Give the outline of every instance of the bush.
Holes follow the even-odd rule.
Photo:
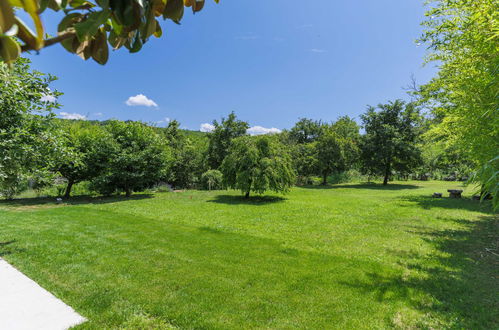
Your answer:
[[[209,170],[202,174],[201,179],[202,185],[204,189],[213,190],[222,189],[223,175],[220,171],[216,170]]]

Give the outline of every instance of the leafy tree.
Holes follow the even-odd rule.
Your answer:
[[[310,142],[312,143],[296,144],[292,144],[290,147],[294,168],[297,175],[297,182],[300,184],[306,184],[310,183],[310,177],[318,173],[317,166],[317,142]]]
[[[409,171],[419,165],[421,161],[421,152],[417,146],[419,135],[419,126],[420,119],[418,110],[413,103],[407,104],[400,100],[386,104],[379,104],[377,108],[370,106],[365,114],[361,115],[365,131],[362,143],[362,159],[364,171],[369,174],[380,175],[384,176],[383,184],[386,185],[391,175],[394,170],[404,173]]]
[[[138,52],[151,36],[162,37],[162,29],[157,18],[169,19],[177,23],[181,21],[184,11],[184,7],[191,7],[194,13],[200,11],[204,5],[204,0],[81,0],[1,0],[0,5],[0,59],[8,62],[16,59],[22,52],[32,50],[38,51],[45,47],[59,43],[68,51],[76,54],[85,60],[91,57],[100,64],[106,64],[109,55],[108,44],[117,49],[123,46],[131,52]],[[62,18],[57,27],[57,36],[46,38],[46,31],[41,16],[48,10],[62,13]],[[15,12],[23,9],[33,20],[36,32],[31,31]],[[17,43],[16,39],[22,41],[22,46]]]
[[[168,168],[167,174],[163,179],[172,184],[173,186],[181,188],[190,188],[196,185],[205,167],[203,163],[204,159],[204,153],[206,149],[205,140],[193,140],[190,138],[186,137],[185,133],[179,129],[180,124],[177,120],[172,120],[165,129],[165,135],[167,142],[171,149],[172,156],[172,160]]]
[[[499,93],[499,20],[498,16],[499,6],[497,0],[476,0],[472,1],[458,0],[434,0],[426,14],[428,18],[423,24],[425,31],[420,41],[428,46],[430,51],[427,61],[436,63],[439,68],[437,75],[427,84],[421,87],[418,92],[424,103],[432,109],[434,116],[441,122],[433,129],[466,153],[475,164],[476,169],[484,167],[476,177],[483,186],[492,187],[499,184],[499,163],[498,159],[499,141]],[[499,208],[499,198],[497,194],[493,196],[495,205]],[[497,187],[491,189],[498,191]]]
[[[235,113],[231,112],[227,118],[223,118],[219,124],[216,120],[213,123],[215,128],[209,135],[209,142],[207,158],[208,164],[212,169],[218,169],[222,162],[226,156],[231,145],[232,140],[238,137],[245,135],[247,130],[249,127],[248,123],[237,119]]]
[[[355,160],[355,156],[357,152],[357,148],[353,141],[347,138],[341,136],[331,128],[327,128],[319,138],[316,145],[317,155],[317,168],[323,179],[323,185],[327,184],[327,177],[334,173],[340,173],[345,171],[352,165]]]
[[[228,155],[224,160],[220,168],[224,178],[224,185],[230,188],[241,190],[245,194],[245,198],[249,198],[251,192],[261,194],[268,190],[279,192],[287,192],[295,181],[295,174],[292,167],[292,162],[283,145],[279,143],[276,137],[268,136],[260,136],[256,137],[244,136],[235,139],[230,147]]]
[[[64,137],[67,151],[64,156],[58,159],[55,163],[54,170],[58,172],[68,181],[64,197],[69,198],[74,184],[84,181],[89,181],[100,175],[106,168],[109,158],[113,151],[112,138],[108,132],[99,126],[89,125],[84,122],[71,123],[65,127],[66,133]]]
[[[324,124],[320,121],[315,121],[311,119],[301,118],[291,129],[289,133],[291,140],[298,144],[301,144],[313,142],[317,140],[321,134],[324,127]]]
[[[60,94],[56,91],[51,91],[49,85],[56,77],[29,70],[29,59],[18,59],[11,68],[0,62],[0,184],[1,194],[8,198],[12,198],[19,190],[23,181],[31,176],[39,178],[50,174],[48,170],[53,159],[57,158],[57,152],[63,150],[53,125],[51,110],[59,106],[57,102],[45,101],[48,94],[55,98]]]
[[[132,122],[110,121],[105,127],[112,137],[111,149],[108,162],[105,171],[95,178],[92,182],[92,187],[100,193],[107,195],[117,192],[124,191],[128,198],[135,191],[140,191],[149,187],[158,182],[165,172],[170,158],[169,148],[160,138],[153,128],[149,127],[142,123],[138,122]]]
[[[220,171],[216,170],[208,170],[201,176],[201,180],[205,188],[209,190],[215,189],[219,189],[222,187],[223,181],[223,175]]]

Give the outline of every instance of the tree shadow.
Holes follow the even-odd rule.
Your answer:
[[[15,246],[14,243],[18,242],[16,241],[18,240],[9,240],[11,241],[6,241],[4,242],[0,241],[0,257],[1,257],[12,254],[16,252],[23,252],[26,250]]]
[[[368,294],[374,294],[379,301],[392,300],[407,302],[425,315],[428,319],[419,320],[417,327],[428,328],[443,328],[494,329],[499,328],[499,279],[497,272],[499,261],[499,218],[494,216],[485,216],[479,221],[459,220],[455,221],[467,227],[463,230],[428,231],[423,229],[409,232],[416,234],[437,249],[438,253],[423,255],[412,252],[388,251],[399,258],[398,264],[405,269],[402,274],[384,275],[377,273],[366,273],[367,280],[357,280],[341,283]],[[443,320],[435,324],[436,319]]]
[[[415,189],[422,188],[418,186],[410,184],[391,184],[385,185],[377,183],[372,183],[364,182],[366,183],[352,184],[342,184],[312,185],[308,185],[302,186],[302,188],[311,189],[336,189],[340,188],[361,189],[384,190],[391,191],[398,190]]]
[[[64,205],[98,204],[103,204],[120,202],[153,198],[155,194],[137,194],[129,197],[121,196],[89,196],[85,195],[72,197],[68,199],[63,199],[61,204]],[[52,206],[58,205],[56,197],[42,197],[38,198],[24,198],[9,200],[0,200],[0,206],[12,207],[16,208],[23,207]]]
[[[286,201],[287,199],[283,197],[279,196],[250,196],[248,199],[243,196],[231,195],[217,195],[214,199],[207,201],[211,203],[216,203],[234,205],[264,205],[282,202]]]
[[[439,208],[456,209],[460,209],[472,211],[477,211],[486,213],[493,214],[492,206],[490,201],[478,201],[467,198],[460,198],[460,199],[444,197],[442,198],[434,198],[430,196],[424,196],[420,195],[418,196],[406,196],[400,199],[400,200],[418,204],[421,208],[426,209]],[[407,206],[406,204],[401,206]]]

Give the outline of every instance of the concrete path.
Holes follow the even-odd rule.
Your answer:
[[[70,307],[13,267],[4,260],[0,258],[0,329],[17,330],[64,330],[87,320],[81,316]]]

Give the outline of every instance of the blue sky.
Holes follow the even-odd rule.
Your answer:
[[[419,83],[427,81],[435,72],[434,68],[422,66],[426,48],[416,45],[415,41],[421,32],[420,22],[424,19],[423,1],[417,0],[296,1],[272,0],[263,1],[241,0],[221,0],[220,5],[208,0],[205,8],[194,16],[188,10],[180,26],[167,22],[163,23],[163,38],[152,38],[139,53],[129,54],[126,49],[111,52],[108,64],[102,66],[90,60],[86,62],[57,45],[44,49],[40,55],[30,55],[34,69],[55,74],[59,79],[53,86],[65,94],[60,99],[61,113],[78,114],[90,119],[106,120],[110,118],[140,120],[164,126],[166,118],[179,120],[184,128],[198,130],[203,123],[209,123],[233,111],[250,125],[268,128],[289,128],[301,117],[331,121],[342,115],[359,116],[369,103],[373,105],[397,98],[408,98],[402,87],[409,84],[412,74]],[[45,17],[46,26],[53,25],[58,21],[53,17]]]

